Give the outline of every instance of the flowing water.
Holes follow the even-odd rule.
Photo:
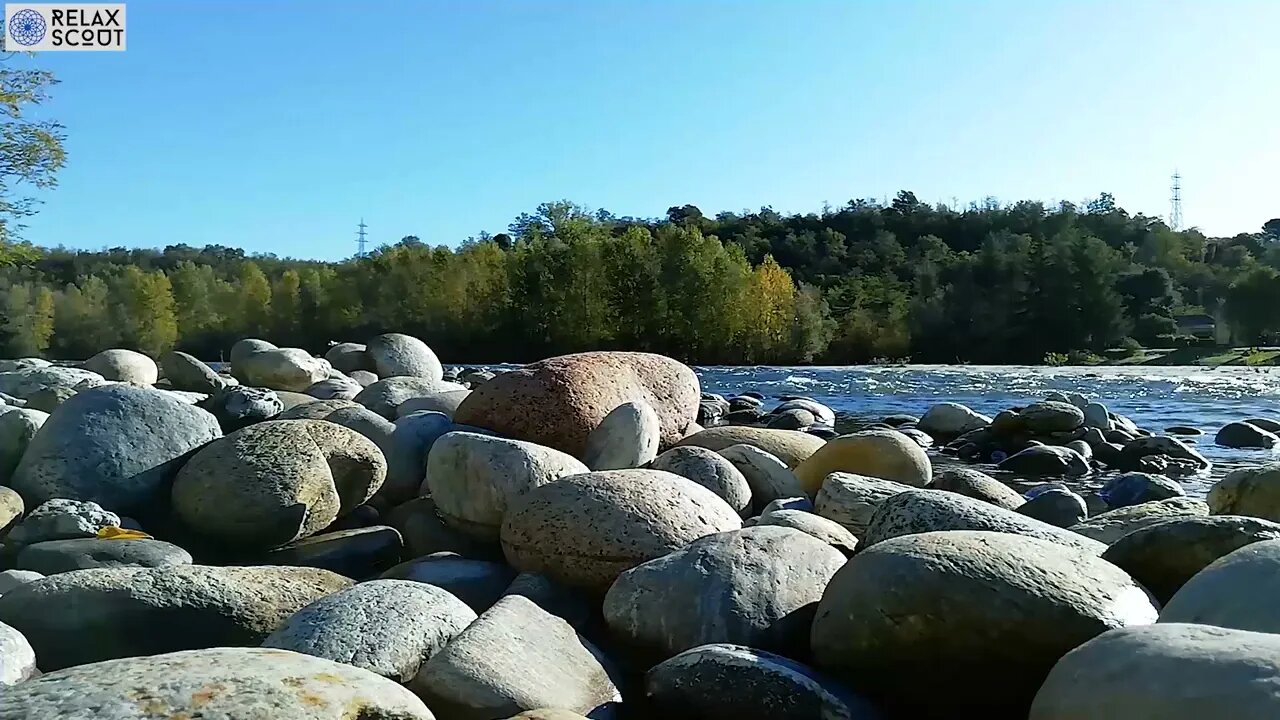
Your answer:
[[[874,421],[892,414],[922,415],[932,404],[943,401],[959,402],[988,415],[1042,398],[1048,391],[1078,392],[1135,421],[1141,427],[1157,432],[1176,425],[1193,426],[1207,434],[1189,439],[1215,466],[1208,474],[1182,479],[1189,494],[1203,496],[1212,482],[1233,468],[1266,463],[1278,457],[1269,451],[1226,449],[1213,444],[1213,435],[1227,422],[1255,417],[1280,418],[1280,368],[1217,367],[1087,367],[939,366],[910,365],[842,367],[696,367],[704,391],[729,395],[755,390],[771,398],[783,395],[804,395],[830,406],[842,417],[841,426]],[[1083,487],[1094,487],[1106,479],[1102,476],[1072,483]]]

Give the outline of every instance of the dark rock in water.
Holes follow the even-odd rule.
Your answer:
[[[714,425],[720,422],[726,412],[726,407],[713,402],[702,401],[699,405],[696,422],[704,427]]]
[[[1197,428],[1186,426],[1173,426],[1165,429],[1165,432],[1173,435],[1194,436],[1199,436],[1204,434],[1204,431]],[[1256,422],[1248,421],[1252,424],[1256,424]]]
[[[747,409],[735,410],[728,413],[723,416],[723,422],[734,425],[749,425],[757,423],[763,420],[766,416],[765,412],[760,408],[749,408]]]
[[[1175,481],[1161,475],[1134,472],[1124,474],[1109,480],[1099,493],[1111,508],[1116,508],[1140,504],[1146,502],[1182,496],[1186,494],[1182,486]]]
[[[1165,604],[1193,576],[1218,559],[1246,545],[1256,542],[1280,539],[1280,523],[1245,516],[1217,515],[1213,516],[1192,516],[1169,519],[1137,530],[1122,537],[1110,546],[1101,557],[1123,569],[1146,587],[1160,603]]]
[[[1073,450],[1061,447],[1037,445],[1025,449],[1006,458],[998,464],[998,469],[1026,477],[1059,476],[1077,476],[1089,474],[1090,469],[1086,460]]]
[[[933,438],[925,432],[917,428],[909,428],[899,427],[898,431],[906,436],[923,448],[928,448],[933,446]]]
[[[919,424],[920,418],[911,415],[901,414],[895,414],[883,418],[881,422],[892,427],[898,427],[905,424]]]
[[[776,429],[793,430],[799,430],[812,425],[816,422],[815,416],[807,410],[800,408],[793,408],[771,416],[768,423],[767,427]]]
[[[665,717],[695,717],[701,720],[813,720],[817,718],[839,718],[847,720],[878,720],[882,715],[867,701],[808,667],[788,658],[745,646],[716,643],[690,649],[653,667],[645,675],[645,696],[652,711]]]
[[[1081,522],[1089,516],[1084,498],[1067,489],[1060,487],[1051,487],[1037,494],[1017,509],[1019,513],[1061,528],[1066,528]]]
[[[1042,401],[1029,406],[1020,412],[1023,421],[1028,429],[1034,433],[1047,433],[1076,430],[1084,424],[1084,414],[1082,409],[1068,403],[1049,401]]]
[[[743,395],[728,399],[729,407],[729,411],[734,411],[748,409],[763,409],[763,401],[755,397]]]
[[[1129,442],[1135,439],[1135,435],[1124,430],[1118,429],[1112,429],[1114,430],[1104,431],[1104,437],[1109,442],[1124,444]]]
[[[0,595],[0,620],[23,633],[35,648],[43,670],[48,671],[105,660],[156,654],[178,650],[258,644],[287,618],[312,600],[352,585],[350,579],[314,568],[262,567],[219,567],[176,565],[157,568],[115,567],[68,572],[31,582]]]
[[[400,535],[394,528],[384,525],[325,533],[303,539],[267,553],[260,564],[271,565],[314,567],[327,570],[359,580],[376,575],[400,562],[403,550],[403,545]]]
[[[95,502],[64,499],[53,499],[39,505],[11,529],[6,539],[10,545],[26,545],[48,541],[78,538],[95,538],[100,530],[109,527],[119,527],[121,523],[120,516],[105,510]]]
[[[772,410],[773,414],[780,414],[795,409],[805,410],[813,415],[817,423],[834,426],[836,419],[835,412],[828,406],[808,398],[795,398],[782,403]]]
[[[954,467],[935,471],[934,476],[928,488],[953,492],[990,503],[1011,510],[1015,510],[1026,502],[1018,492],[996,479],[975,469]]]
[[[272,418],[280,414],[284,409],[284,404],[274,390],[260,388],[236,385],[220,389],[199,406],[215,415],[224,432],[230,433],[254,423]]]
[[[1274,434],[1280,435],[1280,421],[1264,418],[1253,418],[1245,420],[1245,422]]]
[[[804,429],[804,432],[824,440],[830,440],[839,437],[840,433],[829,427],[818,425],[814,425]]]
[[[1149,469],[1144,469],[1140,461],[1144,458],[1154,456],[1166,456],[1172,461],[1185,461],[1191,464],[1197,469],[1205,469],[1211,467],[1211,463],[1202,455],[1179,439],[1166,436],[1152,436],[1136,438],[1126,443],[1117,464],[1117,470],[1130,471],[1154,472]],[[1160,470],[1155,470],[1156,474],[1160,474]]]
[[[140,567],[160,567],[192,563],[192,557],[186,550],[167,542],[151,539],[113,539],[80,538],[48,541],[25,546],[18,555],[16,564],[19,569],[35,571],[47,576],[90,568],[129,566]]]
[[[504,594],[516,575],[515,571],[501,563],[467,559],[452,553],[437,553],[405,562],[386,571],[381,577],[385,579],[402,579],[434,585],[449,591],[479,613],[488,609]]]
[[[741,396],[750,397],[762,401],[764,400],[764,395],[756,391],[748,391],[741,393]]]
[[[1232,448],[1272,449],[1280,443],[1280,437],[1273,433],[1246,422],[1234,422],[1228,424],[1219,430],[1215,437],[1215,443],[1221,446]]]

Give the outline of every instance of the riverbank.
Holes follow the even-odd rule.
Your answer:
[[[1216,346],[1154,349],[1143,348],[1130,355],[1118,358],[1100,358],[1098,362],[1079,363],[1085,365],[1132,366],[1178,366],[1201,367],[1238,366],[1272,366],[1280,364],[1280,347],[1251,347],[1227,348]]]

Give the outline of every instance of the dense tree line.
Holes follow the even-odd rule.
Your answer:
[[[907,358],[923,362],[1038,362],[1048,354],[1179,342],[1176,315],[1205,312],[1229,323],[1241,343],[1267,342],[1280,332],[1280,220],[1269,221],[1259,233],[1210,240],[1196,230],[1174,232],[1157,219],[1126,213],[1106,194],[1086,206],[983,202],[961,209],[927,205],[904,191],[888,205],[860,199],[819,213],[784,215],[770,209],[706,217],[693,205],[674,207],[661,219],[621,218],[561,201],[516,218],[507,233],[468,239],[455,249],[427,245],[414,236],[340,264],[286,259],[219,246],[77,251],[0,241],[0,354],[82,358],[109,346],[133,347],[154,354],[174,347],[215,360],[239,337],[258,336],[321,353],[329,343],[395,330],[425,337],[449,361],[523,361],[560,353],[601,348],[650,350],[701,363],[848,363]]]

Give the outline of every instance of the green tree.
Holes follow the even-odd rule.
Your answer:
[[[1238,335],[1253,343],[1262,341],[1265,336],[1280,331],[1280,273],[1269,267],[1259,267],[1251,270],[1231,285],[1228,291],[1225,308],[1228,320]]]
[[[234,318],[233,331],[242,337],[247,336],[259,337],[268,333],[271,326],[271,313],[272,291],[270,283],[260,267],[252,261],[246,261],[240,266],[238,278],[234,289],[238,302],[238,312]]]
[[[3,302],[4,314],[3,330],[7,338],[8,353],[15,357],[41,356],[49,346],[54,327],[54,298],[49,288],[28,283],[12,284],[5,293]]]
[[[79,283],[69,283],[55,299],[55,324],[53,346],[56,357],[67,359],[81,359],[86,358],[106,348],[114,347],[120,344],[120,326],[112,317],[112,302],[108,285],[101,277],[91,275],[82,279]]]
[[[32,111],[48,99],[48,91],[57,81],[49,71],[11,67],[0,61],[0,266],[11,262],[20,249],[8,244],[22,228],[21,220],[34,214],[37,203],[34,197],[17,193],[19,185],[41,189],[56,185],[56,173],[65,165],[64,135],[62,126],[53,120],[36,118]]]
[[[118,314],[124,343],[131,347],[154,357],[172,348],[178,339],[177,309],[170,280],[161,271],[145,272],[134,266],[128,266],[116,282],[114,306]]]

